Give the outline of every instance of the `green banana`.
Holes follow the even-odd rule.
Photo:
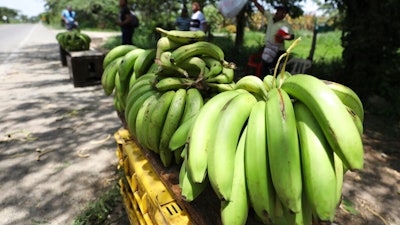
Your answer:
[[[125,112],[128,129],[130,132],[131,136],[137,139],[138,139],[136,131],[136,126],[139,109],[143,106],[145,101],[149,98],[154,96],[155,98],[157,93],[155,91],[151,90],[144,93],[139,97],[136,100],[131,106],[128,111]]]
[[[133,91],[129,93],[126,99],[125,110],[125,117],[127,118],[129,113],[132,108],[132,106],[138,99],[141,96],[147,92],[152,91],[154,90],[152,86],[150,84],[146,84],[139,87]]]
[[[156,31],[166,36],[167,37],[171,40],[182,44],[187,44],[199,41],[203,41],[204,40],[206,36],[205,32],[201,31],[186,31],[170,30],[166,30],[159,27],[156,27]]]
[[[193,126],[189,133],[188,162],[188,170],[192,177],[195,182],[199,183],[203,182],[206,176],[207,166],[207,153],[209,146],[210,139],[216,131],[215,126],[216,121],[219,113],[226,103],[241,92],[232,90],[220,93],[209,99],[204,105],[199,112],[198,116],[194,122]]]
[[[173,98],[167,114],[161,134],[159,148],[159,152],[161,160],[164,166],[167,167],[171,164],[171,162],[173,155],[172,151],[169,148],[169,143],[172,136],[178,127],[180,121],[183,114],[185,105],[186,89],[178,89],[175,94]]]
[[[206,65],[209,69],[209,72],[203,75],[206,80],[207,78],[215,76],[221,73],[223,68],[222,63],[218,60],[214,58],[207,56],[202,57]]]
[[[120,104],[119,110],[116,110],[120,112],[121,112],[125,110],[126,102],[126,95],[123,91],[122,93],[122,85],[119,77],[119,73],[118,70],[115,76],[115,91],[114,98],[118,99],[118,101]]]
[[[206,66],[206,65],[203,59],[199,57],[193,56],[194,57],[190,57],[180,62],[175,64],[177,66],[185,70],[187,73],[189,77],[196,78],[203,77],[205,72]]]
[[[179,174],[179,185],[181,189],[181,195],[185,201],[190,202],[196,199],[204,190],[208,185],[208,180],[204,180],[204,182],[200,183],[194,182],[191,177],[189,172],[187,171],[186,164],[186,159],[184,159],[184,161],[181,166]]]
[[[159,38],[157,42],[157,46],[156,59],[159,59],[162,53],[166,51],[171,51],[183,45],[182,43],[174,41],[166,36]]]
[[[364,121],[364,112],[363,105],[360,99],[356,93],[350,88],[349,87],[342,84],[330,81],[324,80],[323,80],[326,85],[332,90],[333,90],[342,102],[345,105],[352,109],[357,115],[360,119],[362,121]]]
[[[221,216],[222,224],[231,225],[242,225],[246,224],[247,219],[249,210],[249,205],[247,196],[245,172],[245,146],[247,129],[245,128],[240,136],[239,141],[235,150],[234,163],[233,180],[231,185],[232,189],[231,193],[230,200],[222,200],[221,205]]]
[[[274,88],[273,84],[275,79],[273,75],[267,75],[263,78],[263,82],[267,90],[268,91],[269,91]]]
[[[213,77],[206,79],[206,82],[211,83],[213,82],[218,83],[231,83],[234,79],[234,69],[228,68],[223,66],[222,73],[214,77]]]
[[[204,41],[200,41],[193,43],[184,45],[172,51],[171,56],[171,62],[177,64],[186,59],[195,56],[203,55],[215,58],[216,59],[222,61],[220,62],[224,61],[224,53],[222,49],[218,46],[212,43]]]
[[[266,103],[266,118],[267,140],[267,144],[270,168],[271,176],[276,193],[283,205],[285,207],[295,213],[299,213],[301,209],[302,183],[300,156],[296,126],[296,122],[292,103],[288,94],[283,90],[279,88],[273,88],[268,94],[268,99]]]
[[[118,71],[119,66],[122,60],[122,57],[119,57],[115,59],[104,69],[101,80],[102,87],[105,92],[106,95],[108,96],[112,94],[114,90],[115,86],[115,78],[116,74]]]
[[[136,133],[137,139],[141,146],[146,149],[148,150],[152,150],[154,149],[150,149],[148,142],[148,128],[150,116],[152,112],[157,106],[157,100],[159,96],[159,93],[155,94],[157,95],[150,96],[140,108],[137,114],[136,119]]]
[[[136,77],[137,78],[145,74],[152,65],[154,62],[156,54],[156,49],[145,49],[145,51],[139,55],[135,61],[134,65],[134,69]]]
[[[269,166],[268,155],[265,121],[266,101],[258,101],[252,108],[248,121],[247,128],[247,133],[245,147],[245,161],[246,183],[248,191],[249,200],[257,216],[266,224],[270,223],[269,215],[272,215],[274,209],[275,195],[275,191],[272,183]]]
[[[208,175],[212,188],[219,198],[228,201],[230,201],[232,186],[236,147],[243,128],[249,116],[252,107],[257,101],[255,97],[248,92],[244,92],[236,96],[223,107],[220,111],[214,125],[216,130],[215,134],[210,139],[210,143],[207,149],[207,160],[208,164],[207,167]]]
[[[252,93],[259,99],[267,100],[268,93],[263,82],[259,77],[252,75],[247,75],[241,78],[236,82],[235,89],[244,89]]]
[[[202,96],[199,90],[195,88],[189,88],[186,93],[186,97],[185,102],[186,102],[184,110],[180,124],[182,124],[184,122],[188,119],[193,117],[193,116],[198,114],[200,110],[203,106],[204,105],[204,101]]]
[[[104,70],[107,66],[109,64],[114,60],[117,58],[121,57],[128,53],[130,51],[137,48],[136,46],[132,45],[119,45],[110,50],[105,56],[103,60],[103,68]]]
[[[342,161],[339,156],[335,153],[333,153],[334,159],[334,163],[336,179],[336,206],[338,206],[339,205],[341,201],[342,193],[343,182],[345,170],[344,170]]]
[[[311,110],[322,129],[332,149],[342,160],[347,169],[359,169],[363,168],[363,158],[364,154],[362,140],[355,124],[341,101],[332,90],[325,85],[325,83],[317,78],[310,75],[301,75],[299,74],[286,79],[281,88],[286,91],[292,97],[302,102]]]
[[[153,111],[150,116],[150,126],[148,132],[148,137],[149,147],[155,152],[159,152],[159,147],[161,134],[168,111],[174,96],[175,95],[175,91],[167,91],[162,94],[158,100],[157,105],[157,106]]]
[[[164,77],[166,78],[162,78],[156,82],[155,87],[157,90],[162,92],[164,91],[182,89],[186,89],[191,87],[194,83],[194,81],[190,79],[186,78],[176,77]]]
[[[294,109],[297,125],[300,147],[303,181],[303,187],[308,201],[311,206],[313,212],[323,221],[333,221],[336,211],[337,201],[336,178],[333,152],[326,140],[324,134],[315,118],[309,109],[301,102],[298,101],[294,103]]]
[[[192,127],[197,117],[197,115],[194,115],[190,118],[189,118],[179,125],[179,126],[175,131],[171,137],[169,144],[169,148],[171,151],[175,151],[185,145],[188,139],[188,137],[190,130]]]
[[[125,56],[124,56],[119,67],[119,73],[121,82],[123,85],[122,91],[125,92],[127,87],[129,87],[129,85],[128,81],[133,73],[133,67],[135,62],[139,55],[143,53],[146,50],[139,48],[129,51]]]
[[[216,90],[218,92],[222,92],[226,91],[235,90],[236,88],[236,83],[234,82],[230,82],[232,83],[221,83],[223,84],[217,83],[207,83],[206,85],[212,89],[212,90]]]
[[[159,66],[159,67],[156,72],[158,74],[156,75],[165,76],[186,77],[188,77],[188,73],[182,68],[170,62],[171,53],[170,51],[166,51],[166,52],[161,53],[160,58],[156,59],[156,61],[155,61]]]

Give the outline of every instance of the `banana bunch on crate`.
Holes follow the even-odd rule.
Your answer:
[[[350,88],[338,83],[319,79],[307,74],[291,74],[285,71],[285,63],[280,74],[268,75],[263,79],[253,75],[247,75],[233,82],[234,64],[225,61],[223,52],[218,46],[204,41],[204,32],[167,31],[157,28],[162,34],[155,49],[142,49],[135,46],[117,46],[105,56],[102,83],[106,95],[114,94],[115,109],[124,113],[130,133],[143,147],[159,154],[163,166],[168,166],[175,162],[181,165],[179,181],[183,197],[188,201],[194,201],[209,184],[220,200],[222,224],[237,225],[246,224],[249,208],[253,209],[259,220],[266,224],[311,224],[317,221],[333,221],[336,209],[340,203],[344,173],[349,170],[357,170],[363,167],[363,147],[362,140],[364,112],[362,103],[356,93]]]
[[[81,51],[88,50],[90,47],[91,39],[87,34],[83,33],[82,33],[78,30],[74,30],[70,31],[60,32],[56,34],[56,39],[61,47],[65,50],[70,51]]]
[[[236,82],[234,90],[224,91],[209,99],[200,110],[189,131],[182,154],[184,158],[179,177],[183,196],[188,202],[196,199],[209,183],[220,200],[222,224],[246,224],[249,208],[253,209],[257,217],[265,224],[314,224],[318,221],[333,221],[337,207],[340,204],[344,173],[349,170],[363,169],[363,148],[362,139],[364,112],[362,103],[356,93],[348,87],[338,83],[322,80],[308,74],[298,74],[292,75],[284,70],[278,75],[268,75],[262,80],[254,75],[246,75]]]

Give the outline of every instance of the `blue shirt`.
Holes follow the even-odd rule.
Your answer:
[[[190,27],[191,18],[187,17],[186,18],[184,17],[179,16],[178,18],[177,16],[175,23],[177,26],[177,28],[178,30],[187,31],[191,28]]]
[[[70,24],[74,22],[76,14],[75,11],[69,11],[66,9],[62,11],[62,15]]]

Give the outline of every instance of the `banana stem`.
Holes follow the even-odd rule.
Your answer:
[[[274,72],[273,86],[275,86],[276,79],[277,75],[276,74],[279,67],[279,65],[281,61],[285,56],[286,58],[282,66],[281,72],[281,78],[283,78],[283,74],[285,70],[287,62],[289,58],[289,55],[294,47],[301,41],[301,37],[299,37],[291,44],[284,54],[282,54],[279,58],[275,67]]]

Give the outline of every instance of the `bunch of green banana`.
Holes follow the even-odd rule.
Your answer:
[[[309,225],[314,221],[333,221],[336,210],[341,201],[341,194],[343,182],[343,175],[346,169],[354,170],[361,169],[363,165],[363,148],[361,138],[364,113],[361,101],[351,89],[341,84],[322,80],[310,75],[301,74],[293,75],[285,72],[276,76],[266,76],[264,80],[252,75],[247,75],[238,80],[233,90],[222,92],[209,99],[200,110],[189,132],[185,149],[185,172],[193,185],[185,184],[185,193],[198,193],[200,184],[209,183],[221,201],[221,218],[223,224],[245,224],[248,215],[247,206],[253,208],[256,215],[264,224],[304,224]],[[245,185],[244,191],[240,185]],[[189,191],[192,186],[193,192]]]
[[[90,47],[91,39],[87,34],[83,33],[82,33],[78,30],[74,30],[70,31],[60,32],[56,34],[56,39],[61,47],[66,50],[69,51],[81,51],[88,50]]]
[[[253,75],[246,75],[234,82],[234,64],[225,61],[223,51],[216,45],[203,41],[204,35],[198,32],[167,31],[157,27],[162,36],[154,49],[142,49],[135,46],[119,46],[111,50],[105,58],[102,84],[107,96],[114,93],[115,110],[124,112],[128,130],[141,147],[158,154],[163,165],[167,167],[174,162],[181,165],[179,180],[183,198],[187,201],[194,201],[209,184],[221,202],[221,223],[232,225],[246,223],[249,208],[253,208],[257,217],[265,224],[304,224],[309,225],[317,220],[333,222],[336,209],[340,203],[344,172],[363,168],[363,150],[362,139],[364,112],[362,103],[354,91],[342,84],[321,80],[311,75],[301,74],[292,75],[284,71],[277,75],[270,75],[262,79]]]

